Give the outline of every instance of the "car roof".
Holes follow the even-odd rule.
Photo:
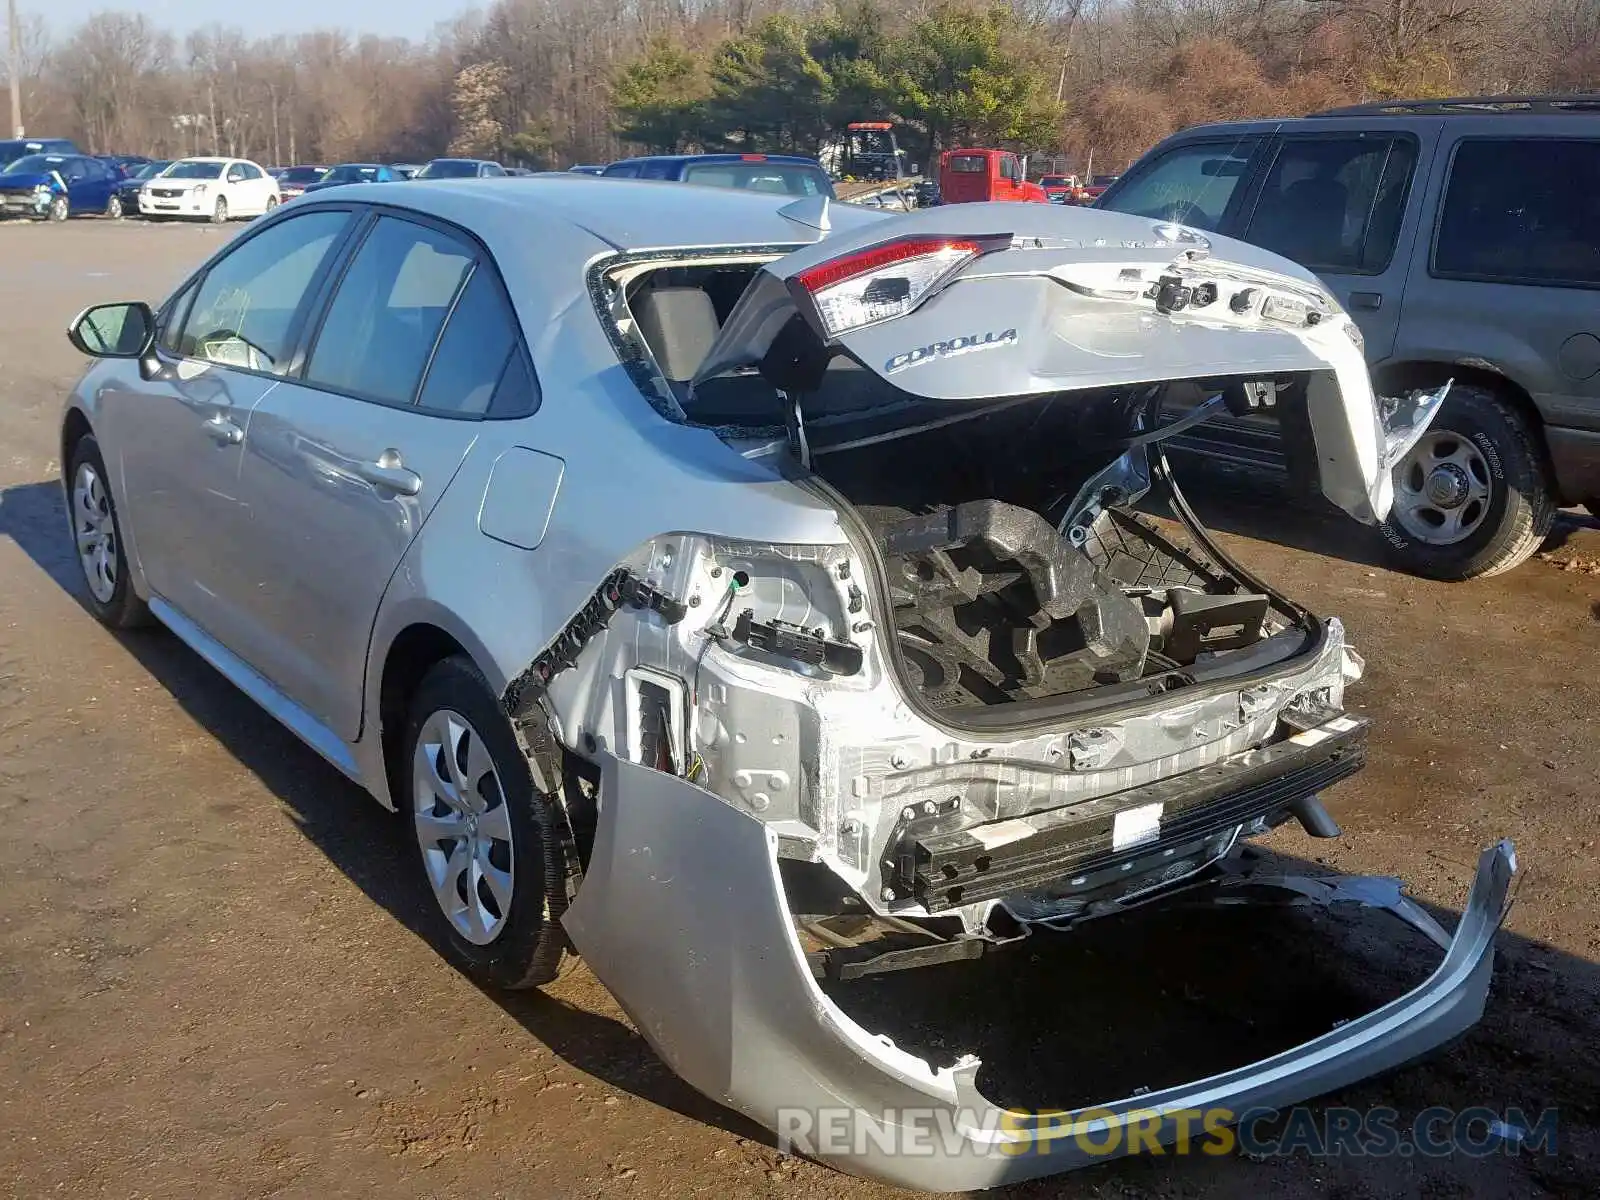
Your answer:
[[[1600,113],[1600,94],[1509,94],[1412,100],[1387,100],[1329,109],[1308,115],[1314,117],[1373,116],[1450,116],[1588,114]]]
[[[509,178],[504,185],[486,189],[467,181],[440,179],[369,185],[362,193],[362,202],[408,208],[461,225],[497,249],[515,243],[532,243],[528,230],[539,230],[538,247],[542,253],[566,240],[551,227],[561,222],[595,239],[589,251],[742,246],[784,247],[815,242],[818,231],[780,215],[780,210],[797,203],[796,197],[731,189],[686,188],[670,182],[609,179],[567,172]],[[829,222],[833,228],[854,228],[884,217],[870,210],[831,203]],[[648,203],[640,202],[650,188]]]

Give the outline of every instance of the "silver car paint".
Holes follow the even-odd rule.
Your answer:
[[[644,401],[593,311],[587,269],[620,249],[683,246],[785,247],[814,242],[823,232],[780,215],[782,198],[612,181],[536,178],[487,187],[470,183],[369,184],[360,200],[417,209],[471,229],[494,254],[527,336],[544,395],[541,410],[524,420],[460,423],[424,474],[454,474],[426,513],[406,506],[348,467],[393,446],[411,458],[385,412],[352,398],[317,393],[338,436],[311,437],[288,424],[293,404],[248,431],[241,452],[262,482],[251,494],[254,520],[274,518],[269,468],[299,493],[280,507],[285,522],[336,520],[335,547],[366,531],[382,544],[346,565],[359,601],[300,635],[352,657],[370,629],[359,702],[320,694],[282,661],[249,661],[217,633],[249,608],[240,593],[212,587],[213,624],[150,586],[168,566],[133,563],[135,586],[166,623],[285,724],[384,802],[390,804],[377,711],[387,651],[410,626],[426,623],[455,637],[499,693],[530,666],[615,567],[624,563],[677,597],[703,600],[677,628],[648,613],[620,612],[549,692],[558,735],[569,746],[591,738],[604,772],[600,850],[569,918],[569,934],[665,1058],[706,1092],[763,1120],[791,1082],[793,1099],[883,1105],[954,1099],[959,1081],[820,1013],[774,889],[776,854],[819,861],[871,898],[876,847],[901,799],[964,774],[998,817],[1250,753],[1283,709],[1310,692],[1336,699],[1360,667],[1333,621],[1321,652],[1273,673],[1095,723],[1094,755],[1071,754],[1072,727],[978,738],[935,726],[908,712],[878,651],[870,610],[847,628],[868,655],[861,675],[844,686],[722,652],[699,655],[720,561],[766,564],[757,592],[776,605],[814,610],[840,631],[842,594],[815,585],[816,571],[860,560],[832,506],[760,457],[745,458],[711,432],[665,418]],[[632,743],[627,689],[649,668],[679,679],[703,656],[705,705],[684,719],[710,764],[709,790],[619,759]],[[1465,967],[1409,996],[1410,1052],[1443,1040],[1481,997],[1489,962],[1487,940],[1456,938]],[[1348,1038],[1298,1061],[1296,1098],[1355,1063],[1363,1073],[1401,1060],[1374,1040]],[[137,531],[146,490],[175,486],[193,467],[184,453],[154,459],[155,476],[130,485],[113,432],[103,439],[118,507]],[[978,1186],[1010,1175],[900,1158],[840,1165],[924,1186]],[[106,360],[91,367],[69,401],[97,428],[105,395],[141,391],[136,364]],[[509,512],[496,465],[530,452],[542,460],[525,524]],[[316,564],[318,549],[284,528],[268,562],[287,572]],[[834,206],[833,238],[886,218]],[[233,381],[229,368],[186,364],[197,378]],[[216,547],[203,519],[193,517],[199,555]],[[1497,898],[1476,895],[1467,916],[1478,925]],[[296,605],[295,618],[322,622],[314,606]],[[974,931],[983,913],[962,914]]]
[[[1285,1106],[1417,1057],[1471,1026],[1482,1012],[1492,969],[1494,938],[1516,862],[1508,842],[1484,852],[1464,913],[1439,968],[1414,991],[1313,1041],[1220,1075],[1063,1114],[1002,1113],[977,1090],[978,1059],[969,1055],[939,1070],[853,1021],[815,985],[796,940],[778,869],[779,835],[686,781],[605,757],[600,826],[588,875],[564,923],[589,963],[665,1062],[700,1091],[782,1134],[795,1131],[797,1114],[819,1122],[852,1109],[888,1126],[889,1146],[923,1146],[924,1153],[895,1153],[868,1137],[842,1157],[811,1150],[845,1171],[940,1192],[987,1188],[1089,1164],[1126,1151],[1128,1140],[1106,1137],[1108,1125],[1151,1119],[1163,1143],[1176,1141],[1182,1114]],[[1433,936],[1432,920],[1403,904],[1395,881],[1343,880],[1325,888],[1324,898],[1378,906]],[[900,1116],[924,1125],[897,1143],[893,1124]],[[1311,881],[1291,880],[1296,891],[1318,894]],[[1094,1156],[1084,1143],[1114,1149]]]
[[[972,261],[910,317],[878,323],[843,335],[838,342],[866,367],[884,374],[903,353],[927,341],[1001,333],[982,352],[943,359],[938,370],[897,372],[895,386],[925,398],[952,402],[1237,373],[1244,362],[1262,373],[1318,371],[1307,398],[1325,496],[1358,520],[1372,524],[1386,516],[1393,501],[1392,477],[1382,461],[1383,432],[1353,323],[1312,273],[1255,246],[1138,217],[1079,208],[992,203],[938,207],[895,218],[892,235],[1010,235],[1010,246]],[[866,227],[769,263],[730,316],[695,382],[758,359],[795,309],[786,284],[804,268],[887,237],[882,228]],[[1217,283],[1223,297],[1208,306],[1162,315],[1143,292],[1168,275],[1190,284]],[[1314,327],[1289,328],[1261,316],[1268,294],[1300,299],[1320,309],[1324,319]],[[1256,297],[1248,312],[1233,313],[1226,298],[1249,288]]]

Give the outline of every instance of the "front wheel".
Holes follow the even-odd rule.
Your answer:
[[[275,195],[268,197],[265,208],[264,214],[271,214],[279,204],[279,197]]]
[[[218,196],[212,216],[212,222],[219,224],[226,223],[229,218],[229,208],[225,197]]]
[[[69,203],[66,196],[57,196],[52,199],[47,212],[47,219],[52,222],[63,222],[67,220],[69,215]]]
[[[110,219],[116,220],[122,218],[124,214],[123,204],[119,196],[113,194],[109,199],[106,210],[106,216]]]
[[[88,591],[88,605],[93,615],[111,629],[126,629],[149,623],[149,611],[132,587],[119,518],[114,504],[104,463],[95,437],[85,434],[73,447],[67,470],[70,531]]]
[[[567,826],[554,781],[539,789],[508,719],[484,677],[469,659],[454,656],[439,663],[426,674],[411,702],[400,769],[393,774],[404,782],[395,800],[407,827],[406,838],[425,889],[437,946],[456,964],[481,983],[510,990],[553,982],[571,956],[560,920],[567,906]]]
[[[1513,568],[1531,556],[1549,533],[1556,510],[1548,473],[1534,435],[1525,416],[1489,389],[1469,385],[1453,387],[1434,423],[1394,473],[1395,502],[1388,520],[1380,527],[1391,558],[1401,568],[1429,578],[1457,581],[1494,575]]]

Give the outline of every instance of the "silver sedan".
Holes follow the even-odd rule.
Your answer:
[[[418,181],[308,198],[258,223],[194,272],[162,305],[102,304],[80,315],[69,336],[94,361],[67,401],[61,427],[65,488],[90,608],[112,628],[158,621],[409,826],[410,871],[428,895],[441,951],[491,987],[541,985],[581,953],[662,1057],[694,1086],[843,1169],[943,1191],[983,1187],[1079,1165],[1117,1124],[1171,1142],[1191,1115],[1287,1104],[1416,1057],[1477,1020],[1514,857],[1506,843],[1487,850],[1453,935],[1386,882],[1252,874],[1240,844],[1288,819],[1323,837],[1339,833],[1316,794],[1362,766],[1367,724],[1343,703],[1363,664],[1342,631],[1229,558],[1193,516],[1168,468],[1163,440],[1218,413],[1276,410],[1321,492],[1360,521],[1380,521],[1393,503],[1393,468],[1425,433],[1444,391],[1375,399],[1352,322],[1310,274],[1263,250],[1134,216],[1040,205],[955,205],[901,215],[803,199],[571,176],[482,184]],[[1442,966],[1411,993],[1276,1058],[1074,1115],[1001,1111],[978,1091],[974,1056],[937,1067],[852,1020],[818,985],[976,956],[1174,896],[1237,899],[1269,889],[1385,910],[1441,946]],[[1179,525],[1154,523],[1135,509],[1146,494],[1168,499]]]

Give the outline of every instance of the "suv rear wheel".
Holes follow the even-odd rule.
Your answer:
[[[1517,410],[1485,387],[1457,385],[1452,390],[1433,426],[1395,472],[1395,506],[1381,529],[1392,559],[1403,569],[1434,579],[1457,581],[1497,574],[1522,563],[1539,547],[1551,528],[1556,508],[1546,470],[1528,422]]]

